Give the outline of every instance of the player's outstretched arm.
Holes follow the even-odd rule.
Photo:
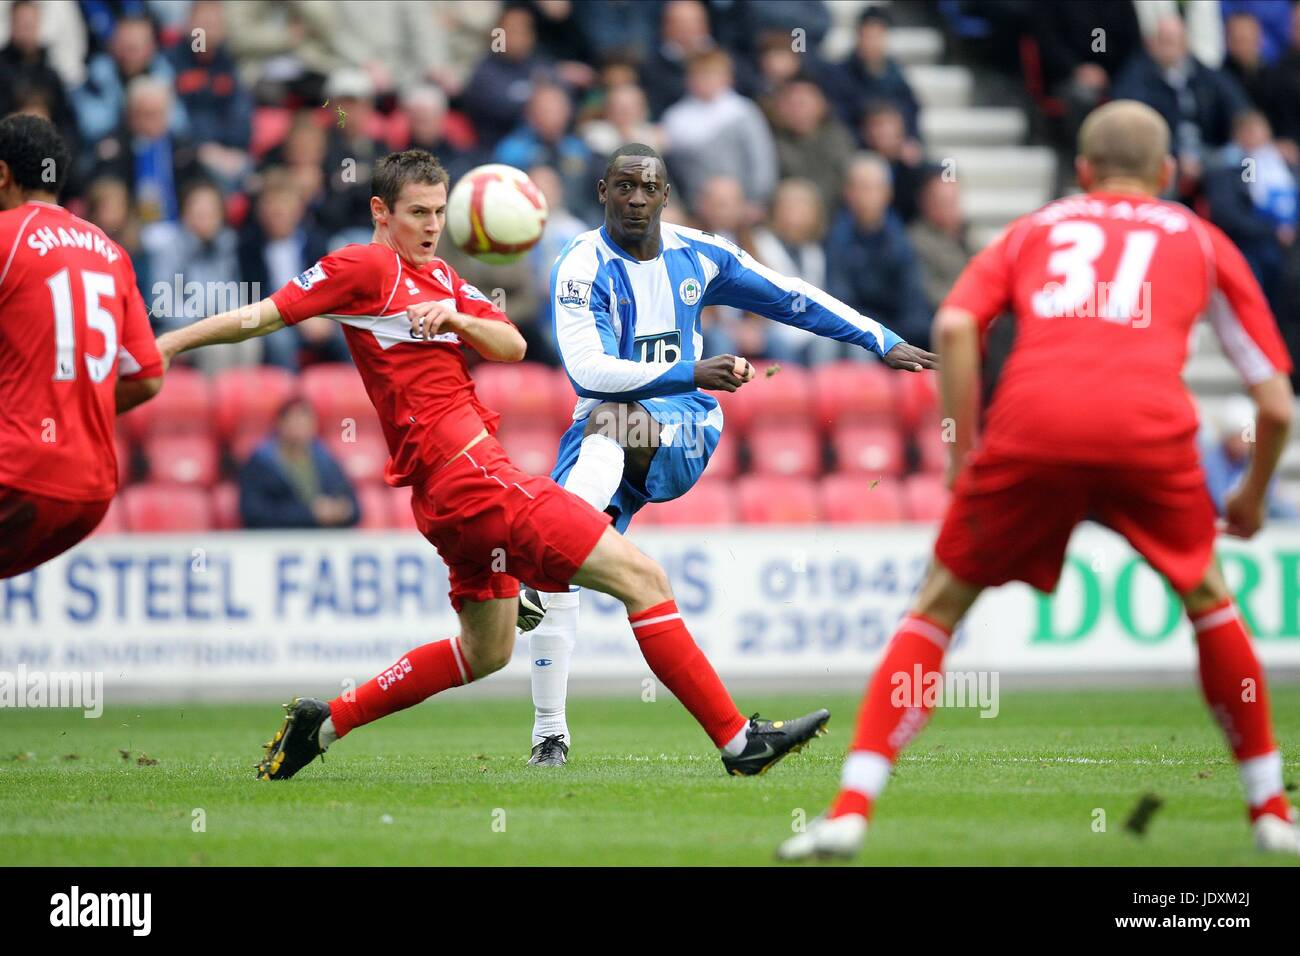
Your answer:
[[[1288,375],[1280,373],[1249,388],[1257,409],[1254,450],[1241,481],[1225,498],[1223,530],[1232,535],[1247,538],[1253,536],[1263,525],[1267,508],[1268,488],[1287,442],[1293,413],[1294,395]]]
[[[946,481],[950,488],[974,442],[979,409],[980,345],[980,331],[974,314],[964,309],[947,307],[940,309],[935,318],[933,337],[945,359],[939,373],[941,408],[945,426],[952,428],[952,432]]]
[[[277,306],[270,297],[256,303],[203,319],[182,328],[165,333],[157,339],[165,369],[177,354],[210,345],[237,343],[251,338],[269,334],[285,326]]]
[[[430,339],[437,335],[452,332],[486,359],[507,362],[520,362],[526,354],[526,342],[515,326],[507,322],[480,318],[459,312],[440,302],[424,302],[411,305],[407,311],[413,338]]]

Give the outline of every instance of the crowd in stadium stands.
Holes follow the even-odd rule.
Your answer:
[[[773,269],[801,276],[926,347],[930,315],[972,253],[959,189],[921,142],[918,100],[889,50],[890,8],[854,5],[851,51],[838,63],[817,54],[835,12],[819,0],[581,0],[390,2],[386,0],[78,0],[0,0],[0,114],[15,110],[48,116],[73,144],[76,160],[64,201],[126,247],[158,331],[272,292],[339,244],[370,241],[369,186],[372,164],[390,150],[416,146],[435,152],[454,178],[481,162],[505,162],[529,171],[552,210],[544,238],[529,256],[509,266],[484,266],[443,241],[438,251],[469,281],[499,294],[530,345],[526,367],[476,369],[488,402],[506,412],[506,445],[533,470],[548,471],[572,394],[559,366],[548,315],[548,268],[567,240],[602,221],[594,187],[609,152],[622,141],[648,142],[667,156],[674,192],[664,218],[727,235]],[[1170,1],[936,3],[955,48],[1023,80],[1065,155],[1086,110],[1109,97],[1136,97],[1164,113],[1173,129],[1180,174],[1171,194],[1217,221],[1247,254],[1298,354],[1296,196],[1300,133],[1300,10],[1286,3],[1239,0],[1183,5]],[[336,324],[321,318],[234,347],[202,350],[172,375],[162,399],[123,419],[123,470],[131,479],[107,526],[257,526],[286,494],[300,501],[290,525],[409,526],[404,492],[382,487],[383,444]],[[862,352],[730,308],[706,309],[706,347],[781,364],[780,386],[726,395],[729,436],[705,483],[684,501],[647,510],[644,520],[773,520],[812,515],[835,521],[925,518],[943,506],[939,453],[918,425],[935,411],[931,387],[886,374]],[[191,500],[160,507],[145,492],[153,480],[197,489]],[[786,405],[763,404],[764,429],[746,429],[750,396],[781,395]],[[849,494],[844,474],[884,476],[877,495]],[[324,443],[304,443],[301,430],[313,411]],[[743,473],[736,495],[708,489]],[[342,419],[354,421],[355,433],[338,439]]]

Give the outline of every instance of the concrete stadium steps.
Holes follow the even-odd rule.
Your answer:
[[[974,84],[973,73],[967,67],[934,64],[912,64],[903,68],[903,72],[923,109],[934,108],[966,108],[970,106]]]
[[[972,224],[1000,228],[1015,218],[1035,210],[1051,198],[1049,190],[1038,188],[1007,189],[963,188],[961,195],[961,206],[967,218]]]
[[[1235,368],[1221,352],[1204,351],[1190,356],[1184,370],[1183,379],[1196,396],[1226,396],[1240,393],[1243,387],[1239,376]]]
[[[890,32],[888,49],[891,56],[903,66],[918,64],[935,63],[941,59],[944,51],[944,38],[939,30],[927,27],[895,26]]]
[[[974,107],[958,108],[937,107],[923,109],[920,119],[922,137],[932,153],[945,154],[946,150],[962,146],[993,146],[1018,145],[1024,141],[1028,128],[1028,119],[1021,109],[1013,107]]]
[[[934,162],[952,161],[958,181],[964,188],[1031,188],[1043,190],[1050,196],[1054,185],[1056,166],[1055,154],[1048,146],[960,146],[940,153],[931,147],[927,150],[928,156]]]

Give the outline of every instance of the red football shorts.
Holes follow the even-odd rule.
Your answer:
[[[94,502],[69,502],[11,488],[0,486],[0,579],[22,574],[57,556],[82,540],[96,528],[109,508],[110,500]]]
[[[1069,537],[1078,523],[1088,517],[1120,533],[1181,595],[1201,582],[1210,564],[1216,531],[1214,509],[1200,466],[1170,470],[1051,463],[1009,458],[977,451],[956,479],[953,497],[935,545],[935,557],[957,577],[972,584],[993,587],[1017,579],[1043,591],[1053,591],[1059,579]]]
[[[603,534],[611,519],[546,477],[529,475],[513,464],[496,438],[488,436],[446,464],[414,489],[412,507],[419,530],[438,550],[449,569],[451,605],[459,613],[464,602],[517,597],[520,581],[541,591],[563,591]]]

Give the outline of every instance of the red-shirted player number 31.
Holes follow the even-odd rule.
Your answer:
[[[1105,249],[1106,235],[1101,226],[1091,221],[1063,221],[1053,226],[1047,239],[1055,249],[1048,260],[1048,268],[1052,273],[1064,275],[1064,282],[1052,282],[1032,296],[1034,313],[1043,318],[1070,316],[1101,318],[1108,321],[1126,323],[1137,316],[1145,319],[1144,325],[1149,324],[1149,316],[1138,300],[1158,239],[1158,232],[1151,230],[1126,231],[1124,244],[1113,281],[1098,284],[1095,263]]]
[[[113,315],[101,306],[102,299],[115,297],[115,281],[112,275],[90,271],[81,271],[80,276],[83,291],[87,328],[99,330],[104,337],[104,352],[98,356],[87,354],[84,359],[92,382],[102,382],[113,369],[118,353],[117,328]],[[56,351],[54,381],[70,381],[76,379],[76,331],[71,278],[69,270],[65,268],[54,274],[46,282],[51,294],[54,317]]]

